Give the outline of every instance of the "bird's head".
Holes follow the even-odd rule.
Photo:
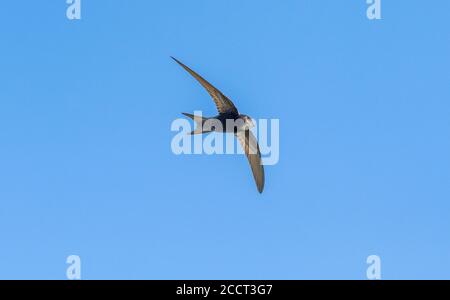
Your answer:
[[[239,118],[243,120],[244,126],[247,130],[248,129],[255,127],[255,125],[251,117],[250,117],[246,115],[241,114]]]

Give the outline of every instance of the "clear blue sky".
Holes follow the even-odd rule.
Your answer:
[[[0,279],[65,279],[67,255],[80,255],[84,279],[365,279],[367,255],[380,255],[383,279],[450,278],[450,1],[382,1],[382,21],[368,21],[365,0],[219,1],[156,1],[82,0],[82,21],[66,20],[66,1],[6,1],[0,5]],[[266,187],[263,195],[257,193],[246,159],[241,156],[178,156],[172,155],[170,123],[184,111],[204,110],[205,114],[215,114],[215,107],[205,91],[168,57],[174,55],[210,80],[235,102],[241,111],[255,118],[280,118],[280,162],[266,169]]]

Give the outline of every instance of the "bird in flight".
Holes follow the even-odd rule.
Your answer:
[[[219,114],[214,117],[208,118],[201,116],[197,116],[186,113],[182,113],[186,116],[194,120],[198,126],[191,134],[201,134],[213,131],[218,131],[213,125],[211,130],[203,130],[204,124],[210,120],[218,121],[223,126],[217,126],[218,128],[222,128],[222,132],[233,132],[238,139],[247,157],[250,164],[255,182],[259,193],[262,193],[264,188],[265,179],[263,166],[261,162],[261,156],[258,143],[250,128],[254,127],[252,120],[249,116],[239,113],[232,101],[207,81],[191,69],[175,58],[171,57],[197,80],[206,90],[212,98],[215,103]],[[232,128],[228,128],[227,124],[227,120],[234,121],[234,124],[238,124]]]

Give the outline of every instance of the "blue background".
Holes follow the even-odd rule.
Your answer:
[[[367,1],[298,0],[156,1],[82,0],[82,20],[68,21],[65,1],[3,1],[0,7],[0,278],[40,278],[66,279],[66,257],[74,253],[82,258],[82,279],[365,279],[368,255],[380,255],[383,279],[450,278],[450,31],[450,1],[382,1],[382,20],[371,21],[366,18]],[[239,109],[255,118],[280,118],[280,162],[266,168],[266,190],[258,195],[245,157],[229,155],[173,155],[170,148],[170,123],[184,111],[203,110],[205,114],[215,115],[215,106],[203,89],[168,57],[172,54],[210,80],[235,102]]]

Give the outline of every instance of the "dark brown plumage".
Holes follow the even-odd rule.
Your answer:
[[[205,88],[212,98],[216,105],[219,115],[215,117],[211,118],[197,117],[193,115],[185,113],[183,114],[193,119],[199,126],[192,134],[206,133],[211,131],[203,131],[202,126],[204,122],[210,119],[215,119],[220,121],[224,132],[228,132],[232,130],[242,146],[250,164],[255,182],[258,190],[261,194],[263,192],[265,180],[264,169],[261,160],[261,156],[259,146],[255,137],[249,128],[253,126],[251,118],[246,115],[240,114],[232,101],[197,73],[176,59],[171,57],[188,72]],[[242,120],[243,127],[235,128],[231,129],[227,128],[226,123],[228,119],[237,120]]]

